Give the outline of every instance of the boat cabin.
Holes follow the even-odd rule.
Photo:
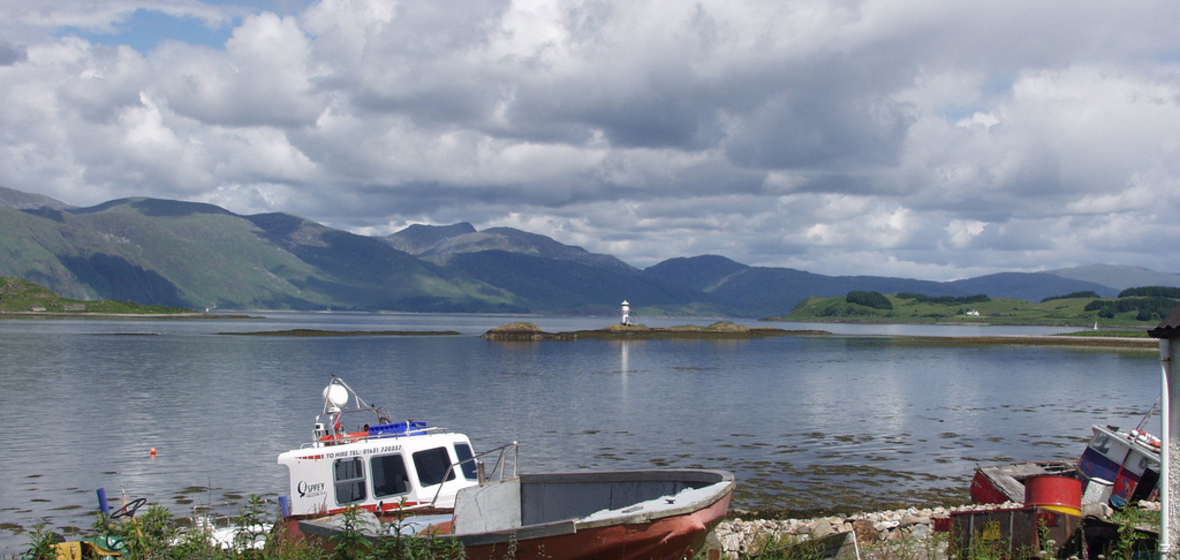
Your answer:
[[[1113,485],[1109,501],[1113,507],[1120,507],[1143,499],[1153,500],[1158,496],[1161,467],[1160,458],[1160,439],[1138,431],[1124,432],[1113,427],[1093,425],[1093,436],[1079,462],[1079,468],[1087,480],[1099,479]]]
[[[365,403],[341,380],[335,377],[324,391],[324,412],[315,419],[312,441],[279,455],[277,462],[289,470],[289,514],[295,516],[333,514],[354,507],[376,512],[407,508],[453,508],[456,493],[463,488],[479,484],[478,468],[470,441],[465,435],[427,426],[425,422],[390,422],[384,411]],[[353,408],[346,408],[351,400]]]

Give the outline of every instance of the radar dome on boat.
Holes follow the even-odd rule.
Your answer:
[[[342,386],[333,382],[325,388],[323,392],[323,398],[328,401],[332,408],[339,409],[348,403],[348,391]]]

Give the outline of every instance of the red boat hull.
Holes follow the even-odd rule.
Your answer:
[[[585,529],[575,533],[528,539],[508,544],[498,543],[466,547],[466,557],[472,560],[499,560],[506,557],[509,545],[515,548],[514,557],[520,560],[678,560],[690,558],[704,548],[707,535],[726,514],[731,495],[727,494],[710,507],[687,514],[659,519],[648,523],[614,525]]]
[[[977,470],[970,486],[970,495],[972,503],[981,504],[1002,504],[1012,500],[998,489],[994,482],[982,472]]]
[[[462,544],[468,560],[675,560],[690,558],[704,550],[709,533],[727,513],[734,486],[732,473],[694,469],[664,469],[650,471],[587,472],[536,474],[489,482],[478,487],[466,489],[460,494],[457,508],[451,515],[413,516],[400,521],[395,531],[403,535],[429,536]],[[289,523],[290,535],[310,537],[330,551],[338,536],[349,531],[342,516],[328,516]],[[391,539],[390,527],[381,525],[374,519],[363,522],[358,536],[375,543]]]

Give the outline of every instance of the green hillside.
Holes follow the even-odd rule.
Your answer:
[[[63,298],[54,292],[28,280],[0,276],[0,313],[49,313],[76,314],[80,313],[107,314],[140,314],[157,315],[193,313],[190,309],[178,307],[150,306],[115,300],[79,300]]]
[[[80,301],[113,300],[185,308],[498,313],[617,314],[620,301],[629,300],[636,316],[670,315],[752,317],[784,314],[805,300],[805,305],[787,317],[799,320],[1045,323],[1092,324],[1096,315],[1102,324],[1143,325],[1168,312],[1171,299],[1160,290],[1180,283],[1180,277],[1125,267],[1102,269],[1106,276],[1121,270],[1125,279],[1148,278],[1159,286],[1134,298],[1114,298],[1118,289],[1088,281],[1087,271],[1074,271],[1073,279],[1048,273],[1001,273],[949,282],[870,276],[828,276],[795,269],[748,266],[717,255],[670,259],[640,271],[610,255],[596,254],[540,235],[509,228],[477,229],[467,222],[448,226],[414,225],[384,238],[357,235],[286,213],[240,215],[210,204],[136,197],[80,208],[47,198],[0,187],[0,277],[24,278],[67,298]],[[900,302],[887,311],[868,305],[837,301],[851,291],[890,293],[918,292],[943,297],[985,293],[998,297],[967,316],[972,307],[927,301]],[[1079,311],[1072,304],[1056,303],[1040,308],[1028,302],[1063,293],[1084,302],[1083,291],[1093,298]]]
[[[804,300],[787,315],[765,318],[771,320],[810,322],[866,322],[980,324],[1017,324],[1062,325],[1083,327],[1092,326],[1096,320],[1103,327],[1115,326],[1149,328],[1154,326],[1161,320],[1160,309],[1174,307],[1180,300],[1161,301],[1157,297],[1145,302],[1146,298],[1114,298],[1070,297],[1033,302],[1009,298],[991,298],[980,296],[930,298],[915,294],[880,294],[876,292],[851,292],[845,296],[825,298],[813,297]],[[868,298],[862,294],[876,294]]]
[[[213,205],[133,197],[83,209],[20,209],[0,207],[0,276],[27,278],[70,298],[126,300],[145,304],[195,308],[400,310],[446,312],[521,312],[521,299],[462,273],[425,262],[375,239],[329,228],[293,215],[272,214],[243,217]]]

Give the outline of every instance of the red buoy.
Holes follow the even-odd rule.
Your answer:
[[[150,447],[150,458],[156,458],[157,453],[156,448],[152,447],[151,449]]]

